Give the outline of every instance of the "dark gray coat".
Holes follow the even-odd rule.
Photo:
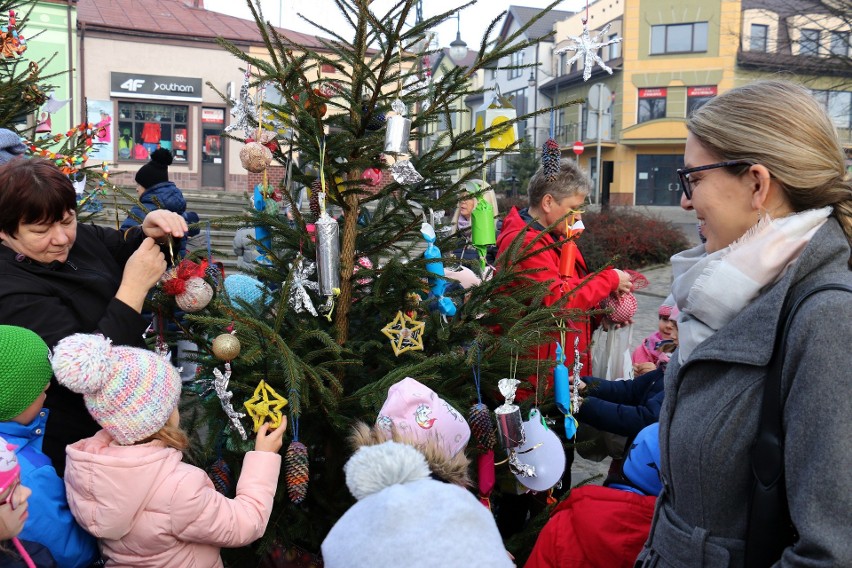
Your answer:
[[[757,428],[763,387],[785,295],[795,297],[822,283],[841,282],[852,286],[852,274],[847,265],[851,249],[837,221],[831,217],[817,233],[785,276],[744,309],[731,322],[698,346],[682,367],[674,354],[665,376],[665,400],[660,419],[661,474],[664,484],[648,543],[640,558],[649,567],[744,567],[743,555],[751,481],[748,452]],[[787,492],[792,519],[800,537],[796,545],[785,550],[780,566],[836,567],[852,565],[852,354],[852,296],[847,291],[823,291],[804,302],[793,321],[785,354],[782,384],[788,394],[783,411]]]

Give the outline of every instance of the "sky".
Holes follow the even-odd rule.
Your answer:
[[[320,22],[347,37],[351,36],[348,26],[340,15],[337,7],[333,0],[260,0],[261,9],[265,18],[274,25],[293,30],[311,34],[322,33],[297,15],[301,14],[309,19]],[[492,20],[510,5],[509,0],[479,0],[477,3],[462,10],[459,22],[454,18],[447,20],[436,28],[439,46],[446,47],[456,38],[457,27],[460,23],[461,39],[466,42],[471,49],[478,49],[481,39]],[[248,19],[252,17],[245,0],[205,0],[204,5],[206,9]],[[423,0],[423,16],[427,18],[448,11],[464,3],[463,0]],[[563,0],[554,8],[560,10],[575,11],[585,7],[585,0]],[[374,0],[372,5],[374,13],[382,15],[395,3],[391,0]],[[518,0],[512,4],[522,6],[544,8],[553,0]],[[494,34],[499,33],[499,23]]]

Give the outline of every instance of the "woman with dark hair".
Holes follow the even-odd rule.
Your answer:
[[[49,346],[74,333],[101,333],[119,345],[144,346],[143,337],[148,322],[141,315],[144,299],[166,269],[165,257],[159,246],[171,237],[182,238],[188,227],[181,216],[166,210],[148,212],[141,225],[122,231],[77,222],[75,192],[69,179],[53,164],[45,159],[14,160],[0,168],[0,324],[26,327],[40,335]],[[71,392],[53,381],[44,405],[50,410],[44,441],[44,453],[50,457],[59,473],[64,472],[65,446],[95,433],[99,428],[86,410],[82,396]]]

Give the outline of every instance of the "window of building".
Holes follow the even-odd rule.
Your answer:
[[[492,68],[490,71],[490,79],[495,80],[497,80],[498,73],[498,69],[496,68]]]
[[[844,91],[813,91],[814,96],[821,103],[828,113],[837,127],[841,129],[852,129],[852,92]]]
[[[621,55],[621,42],[616,42],[618,43],[613,43],[608,46],[608,51],[609,51],[607,60],[611,60],[619,58]],[[617,34],[611,34],[607,40],[611,41],[617,38]]]
[[[132,160],[147,161],[151,152],[159,147],[166,148],[172,151],[175,163],[188,161],[188,135],[187,120],[189,108],[187,105],[176,105],[128,102],[118,102],[119,153],[120,160]]]
[[[662,47],[654,50],[654,53],[669,53],[702,52],[706,51],[707,37],[707,23],[696,23],[694,24],[681,24],[661,26],[656,26],[652,32],[656,37],[651,40],[653,44]]]
[[[802,29],[799,41],[799,55],[812,56],[817,56],[819,53],[820,30],[814,29]]]
[[[849,44],[850,36],[849,32],[831,32],[830,41],[830,52],[832,56],[848,57],[850,50]]]
[[[511,58],[511,66],[514,66],[508,70],[508,78],[511,79],[516,78],[521,76],[524,70],[516,67],[524,64],[524,52],[522,51],[512,53]]]
[[[567,64],[568,58],[568,53],[564,52],[559,55],[559,59],[557,72],[557,76],[562,76],[568,72]]]
[[[750,39],[749,50],[755,52],[767,52],[768,25],[756,24],[751,24],[750,33]]]
[[[638,114],[637,121],[639,123],[666,117],[666,104],[667,88],[639,88]]]
[[[717,95],[717,86],[700,86],[698,87],[691,87],[687,88],[687,117],[704,104]]]
[[[707,52],[708,25],[706,21],[696,23],[659,25],[652,26],[651,41],[651,54]]]

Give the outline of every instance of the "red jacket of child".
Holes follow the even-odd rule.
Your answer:
[[[574,274],[570,279],[559,275],[560,247],[542,250],[556,241],[551,233],[547,233],[532,246],[527,254],[523,252],[543,229],[537,222],[530,223],[525,209],[522,214],[516,208],[512,208],[503,223],[502,229],[497,240],[498,259],[511,247],[512,243],[521,231],[525,231],[519,254],[526,256],[533,254],[516,265],[515,270],[539,270],[524,276],[539,282],[549,282],[550,293],[543,301],[548,307],[570,293],[566,307],[585,311],[597,308],[603,300],[618,290],[619,278],[614,270],[606,269],[582,283],[590,273],[581,254],[577,251]],[[567,334],[567,346],[563,346],[568,356],[566,364],[570,370],[573,359],[573,337],[579,337],[578,347],[583,365],[582,375],[593,375],[589,354],[593,326],[588,316],[568,323],[576,332]],[[555,338],[540,347],[528,355],[548,363],[548,370],[555,362]],[[552,373],[548,372],[548,385],[552,388]],[[519,390],[519,400],[525,398]],[[530,377],[531,382],[535,385],[535,377]]]
[[[572,490],[568,498],[559,505],[539,535],[525,568],[632,568],[648,536],[654,511],[656,496],[647,496],[618,489],[593,485],[586,485]]]

